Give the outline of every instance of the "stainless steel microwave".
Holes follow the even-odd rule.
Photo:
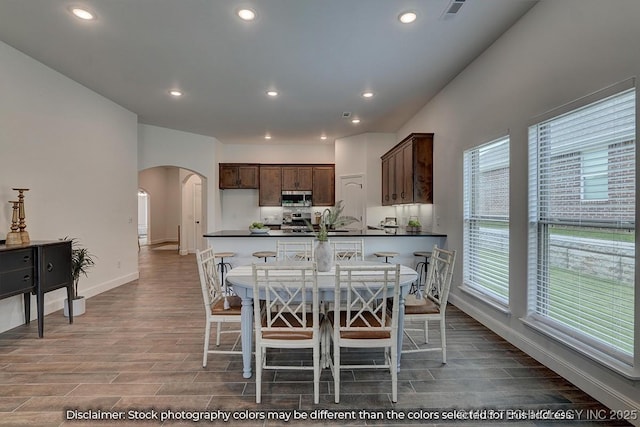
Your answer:
[[[312,191],[282,191],[281,202],[283,207],[312,207]]]

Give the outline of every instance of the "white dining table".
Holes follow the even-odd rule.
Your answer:
[[[232,287],[235,294],[242,298],[241,317],[241,337],[243,364],[243,378],[249,378],[253,375],[251,367],[252,359],[253,333],[253,295],[254,281],[252,265],[243,265],[232,268],[226,275],[225,282]],[[398,325],[398,370],[400,366],[400,358],[403,340],[404,320],[404,309],[405,299],[411,284],[417,280],[418,274],[413,268],[402,265],[400,271],[400,299]],[[335,290],[335,265],[329,272],[318,272],[318,287],[320,300],[333,302]],[[367,266],[385,264],[379,262],[363,261],[340,261],[336,264],[360,265]],[[277,261],[268,263],[278,265]],[[287,265],[292,264],[288,261]]]

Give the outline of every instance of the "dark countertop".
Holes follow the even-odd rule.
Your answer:
[[[329,236],[360,237],[446,237],[446,234],[427,232],[429,231],[415,232],[407,232],[401,227],[396,229],[382,230],[371,230],[373,229],[350,231],[335,231],[329,232]],[[271,230],[265,234],[253,234],[247,229],[245,230],[223,230],[204,234],[203,237],[292,237],[298,237],[313,236],[312,232],[294,232],[282,230]]]

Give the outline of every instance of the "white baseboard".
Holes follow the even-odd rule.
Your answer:
[[[549,351],[541,345],[528,337],[485,314],[475,306],[468,303],[463,299],[451,293],[448,301],[516,347],[532,357],[610,408],[617,410],[630,410],[640,414],[640,402],[636,401],[631,397],[623,394],[579,367],[556,354]],[[627,420],[633,424],[640,426],[640,420]]]
[[[88,299],[92,297],[130,282],[139,278],[139,274],[136,270],[136,272],[125,275],[114,279],[88,288],[81,287],[78,293]],[[44,311],[45,315],[62,309],[64,305],[64,300],[66,297],[66,289],[59,289],[45,294],[45,300]],[[32,314],[32,318],[37,320],[37,312]],[[90,310],[90,303],[88,300],[87,305],[87,310]],[[32,301],[32,311],[35,304],[35,301]]]

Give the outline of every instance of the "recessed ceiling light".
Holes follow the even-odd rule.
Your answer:
[[[398,18],[400,22],[404,24],[408,24],[414,22],[417,18],[417,14],[414,12],[408,11],[410,12],[405,12],[401,14],[400,14]]]
[[[267,134],[267,136],[266,134],[264,138],[267,140],[270,140],[272,137],[271,136]]]
[[[275,97],[278,96],[279,93],[278,92],[274,90],[269,90],[271,91],[267,91],[266,94],[271,97]]]
[[[367,91],[362,93],[362,97],[367,98],[372,98],[374,96],[373,92],[369,91]]]
[[[247,21],[251,21],[255,19],[256,15],[256,14],[253,10],[249,9],[242,9],[238,10],[237,15],[243,20]]]
[[[326,140],[327,138],[327,136],[323,135],[319,138],[322,140]]]
[[[354,124],[358,124],[360,123],[360,119],[353,119],[352,122]]]
[[[179,90],[173,89],[175,90],[170,90],[169,93],[170,95],[175,97],[179,97],[183,95],[183,92]]]
[[[95,19],[95,15],[89,11],[88,10],[76,7],[74,7],[70,9],[71,13],[78,18],[84,20],[93,20]]]

